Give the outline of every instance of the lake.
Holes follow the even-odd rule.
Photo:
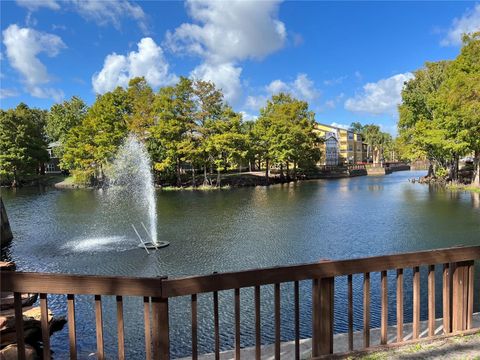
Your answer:
[[[2,258],[15,261],[19,270],[87,274],[142,276],[179,276],[319,261],[323,259],[342,259],[463,245],[480,245],[480,194],[436,190],[426,185],[409,183],[408,178],[423,176],[425,172],[398,172],[387,176],[307,181],[273,186],[212,191],[185,191],[157,192],[158,232],[160,240],[170,241],[170,246],[149,255],[140,247],[130,224],[139,224],[143,219],[138,210],[127,200],[113,203],[107,191],[38,189],[1,190],[15,238],[10,246],[2,251]],[[172,300],[171,317],[175,320],[171,328],[172,356],[186,356],[190,348],[189,299],[181,298]],[[136,358],[143,354],[143,327],[141,299],[128,298],[125,305],[127,355]],[[80,353],[86,355],[95,351],[95,337],[93,297],[84,296],[77,300],[77,330]],[[199,352],[213,351],[213,326],[210,297],[199,295]],[[233,293],[221,293],[221,346],[226,349],[233,345]],[[254,319],[251,289],[242,289],[242,346],[254,345]],[[106,353],[116,355],[115,300],[107,297],[104,309],[105,333]],[[282,313],[282,340],[293,339],[293,296],[291,283],[282,287],[282,307],[292,310]],[[262,287],[263,343],[273,342],[272,287]],[[336,332],[346,331],[346,279],[340,278],[336,284],[335,302]],[[310,320],[311,283],[303,282],[301,286],[301,337],[311,337]],[[378,325],[380,317],[379,274],[372,274],[372,326]],[[355,329],[362,327],[361,277],[354,277]],[[52,337],[52,345],[58,359],[68,353],[68,335],[65,329]],[[389,322],[395,324],[395,299],[394,274],[389,272]],[[62,296],[50,296],[50,306],[57,315],[66,314],[66,299]],[[406,271],[406,285],[405,321],[411,321],[410,278]],[[426,302],[422,306],[422,319],[426,317]],[[422,285],[426,274],[422,268]]]

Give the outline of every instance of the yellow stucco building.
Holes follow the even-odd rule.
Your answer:
[[[317,123],[315,131],[326,140],[322,145],[322,157],[320,163],[322,165],[335,165],[348,163],[353,164],[367,161],[367,144],[364,143],[361,135],[345,129],[325,124]]]

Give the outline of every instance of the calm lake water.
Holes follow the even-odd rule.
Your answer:
[[[299,182],[295,184],[205,192],[157,192],[158,232],[160,239],[170,241],[170,246],[150,255],[136,246],[137,242],[131,226],[143,220],[142,211],[131,206],[128,200],[112,203],[106,191],[37,189],[1,190],[15,237],[9,248],[2,250],[2,258],[15,261],[19,270],[71,273],[143,276],[180,276],[318,261],[325,258],[338,259],[465,245],[480,245],[480,194],[438,191],[424,185],[408,183],[408,179],[421,176],[424,172],[399,172],[388,176]],[[172,301],[171,313],[172,356],[185,356],[190,349],[189,299],[181,298]],[[144,343],[141,299],[128,298],[125,305],[127,354],[134,358],[142,356]],[[92,297],[84,296],[77,299],[77,329],[80,352],[85,356],[95,351],[95,329]],[[213,338],[210,295],[199,295],[199,350],[206,353],[213,350]],[[233,293],[225,292],[220,295],[222,348],[230,348],[233,343]],[[251,289],[242,289],[242,346],[253,345],[254,318]],[[293,296],[291,284],[283,284],[282,289],[282,340],[293,339]],[[104,307],[106,354],[116,355],[116,333],[114,299],[107,298]],[[273,325],[272,287],[266,285],[262,290],[262,323],[264,331],[263,343],[272,343]],[[336,331],[345,331],[347,322],[345,301],[346,279],[340,277],[336,283],[335,305]],[[311,285],[304,281],[301,285],[301,337],[311,337],[310,318]],[[355,328],[362,327],[361,275],[354,278]],[[379,274],[372,274],[372,325],[379,325]],[[68,335],[65,329],[53,337],[52,342],[57,358],[67,357]],[[66,298],[61,296],[51,296],[49,302],[56,315],[66,314]],[[390,323],[395,323],[395,295],[393,271],[389,276]],[[412,281],[406,271],[405,320],[411,321],[411,294],[408,289]],[[426,307],[422,305],[422,317],[426,318]],[[423,285],[427,275],[422,273]]]

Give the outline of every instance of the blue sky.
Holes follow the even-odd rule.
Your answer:
[[[12,108],[22,101],[30,106],[48,108],[55,102],[78,95],[91,105],[96,95],[127,83],[129,77],[143,75],[155,89],[174,83],[179,76],[190,76],[213,81],[224,90],[227,100],[248,119],[254,117],[267,98],[278,91],[288,91],[300,98],[308,101],[319,122],[347,125],[354,121],[380,124],[387,131],[395,133],[396,111],[403,82],[413,77],[411,73],[428,61],[454,58],[459,53],[461,33],[480,30],[480,2],[343,2],[191,1],[184,2],[68,0],[18,0],[1,2],[1,108]]]

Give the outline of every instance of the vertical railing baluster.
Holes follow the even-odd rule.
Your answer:
[[[353,351],[353,275],[349,273],[348,278],[348,349],[349,351]]]
[[[320,289],[320,323],[319,332],[320,330],[319,339],[319,351],[321,355],[332,354],[333,352],[333,332],[334,310],[334,277],[328,278],[321,278],[319,287]]]
[[[299,282],[295,280],[294,285],[294,304],[295,332],[295,359],[298,360],[300,359],[300,312],[299,291]]]
[[[281,305],[280,298],[280,285],[281,284],[277,283],[274,286],[274,300],[275,306],[274,304],[275,310],[274,308],[275,314],[275,360],[276,360],[280,359],[280,355],[281,335],[280,331],[281,327],[281,322],[280,309]]]
[[[448,263],[443,265],[442,282],[442,287],[443,319],[443,328],[444,334],[450,333],[451,325],[451,310],[450,303],[451,305],[450,298],[451,294],[450,289],[450,267]]]
[[[218,296],[218,292],[214,290],[213,294],[214,316],[214,325],[215,347],[215,360],[219,360],[220,358],[220,347],[219,326],[219,311]]]
[[[144,306],[144,321],[145,343],[146,360],[151,360],[152,358],[152,346],[151,331],[150,310],[150,297],[145,297],[143,298]]]
[[[159,319],[160,315],[160,311],[159,307],[160,299],[157,297],[151,297],[152,317],[152,327],[151,325],[152,332],[153,352],[152,352],[154,360],[161,360],[160,345],[160,323]]]
[[[77,360],[76,337],[75,313],[75,300],[73,294],[67,294],[67,308],[68,314],[67,318],[69,338],[70,360]]]
[[[40,297],[41,321],[42,338],[43,346],[43,359],[48,360],[51,358],[50,347],[50,337],[49,324],[48,307],[47,294],[41,292]]]
[[[197,294],[192,294],[191,297],[191,323],[192,329],[191,327],[192,335],[192,360],[197,360],[198,358],[198,347],[197,343],[198,339],[197,332]]]
[[[418,339],[420,331],[420,274],[419,267],[414,267],[413,270],[413,322],[412,339]]]
[[[370,273],[366,272],[368,273],[364,273],[363,292],[363,338],[364,348],[368,348],[370,345]]]
[[[397,342],[403,342],[403,333],[404,311],[404,293],[403,289],[404,285],[403,284],[403,269],[397,269],[396,294],[396,305],[397,335]]]
[[[468,293],[467,295],[468,299],[467,312],[467,320],[466,329],[469,330],[473,328],[473,316],[474,294],[474,262],[471,262],[468,266],[468,284],[467,289]]]
[[[169,309],[168,298],[161,297],[159,301],[158,314],[159,331],[160,343],[160,350],[161,360],[170,360],[170,349],[169,326]]]
[[[428,270],[428,332],[429,336],[434,336],[435,332],[435,322],[436,318],[435,309],[435,265],[429,265]]]
[[[240,338],[240,320],[241,322],[240,315],[240,290],[241,289],[237,288],[234,291],[234,296],[235,328],[235,359],[238,360],[240,359],[240,351],[241,347]]]
[[[258,286],[255,286],[254,294],[255,298],[255,356],[256,360],[260,360],[261,358],[261,312],[260,305],[261,307],[260,300],[260,286],[256,285]]]
[[[96,330],[97,352],[97,357],[99,360],[103,360],[104,358],[104,347],[103,332],[102,309],[101,295],[96,295],[94,296],[95,304],[95,312]]]
[[[118,358],[121,359],[125,359],[124,338],[124,329],[123,306],[123,297],[121,296],[116,296],[117,323],[118,353]]]
[[[317,357],[319,354],[320,331],[319,330],[320,306],[320,294],[319,285],[320,279],[312,279],[312,357]]]
[[[388,318],[388,290],[387,275],[387,271],[382,271],[381,274],[381,336],[380,343],[383,345],[387,344],[387,340]]]
[[[14,304],[15,322],[15,326],[17,345],[17,352],[19,360],[25,360],[26,357],[25,352],[25,343],[24,330],[23,317],[22,302],[21,293],[14,292]]]

